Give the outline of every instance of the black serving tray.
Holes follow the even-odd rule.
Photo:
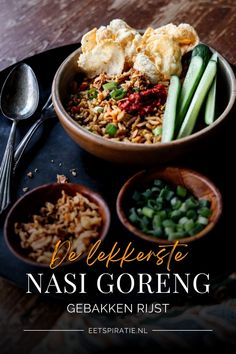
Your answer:
[[[66,174],[72,183],[82,183],[103,195],[110,208],[112,217],[110,230],[104,242],[104,248],[108,249],[117,241],[125,248],[129,241],[133,241],[134,247],[139,250],[156,248],[128,233],[120,223],[116,214],[115,205],[118,192],[124,182],[134,173],[141,168],[117,165],[101,160],[87,153],[72,141],[55,118],[46,122],[33,139],[22,160],[16,172],[13,182],[12,201],[14,201],[23,194],[23,188],[27,187],[31,189],[42,184],[55,182],[57,174]],[[236,179],[235,166],[236,126],[233,112],[218,135],[196,153],[189,152],[188,157],[173,161],[171,165],[180,165],[192,168],[208,176],[218,187],[222,193],[223,199],[223,215],[217,226],[209,236],[191,245],[189,250],[190,254],[186,261],[172,270],[176,272],[191,273],[210,272],[212,284],[218,282],[228,273],[235,269],[236,263],[235,207],[236,193],[235,183]],[[17,132],[17,140],[18,142],[39,114],[42,107],[50,93],[52,81],[55,73],[62,61],[72,52],[78,48],[79,44],[72,44],[44,52],[23,60],[34,69],[40,85],[40,106],[38,111],[32,119],[21,123]],[[42,268],[34,267],[25,264],[20,261],[8,250],[3,237],[3,226],[6,214],[0,218],[0,275],[14,283],[18,286],[26,289],[26,273],[34,273],[43,272]],[[126,265],[123,270],[114,265],[108,271],[103,264],[90,268],[81,262],[58,270],[59,278],[66,272],[85,272],[90,273],[91,299],[98,300],[94,283],[96,275],[100,272],[127,272],[135,274],[141,272],[155,273],[167,271],[162,268],[158,268],[152,263]],[[10,122],[0,115],[0,159],[2,156],[10,129]],[[126,296],[117,293],[112,297],[116,300],[134,301],[134,297]],[[12,66],[0,72],[0,87],[1,87]],[[138,301],[158,300],[149,294],[135,297]],[[26,174],[32,170],[34,176],[31,180]],[[71,169],[75,169],[77,173],[76,177],[71,174]],[[51,270],[44,270],[47,277],[51,275]]]

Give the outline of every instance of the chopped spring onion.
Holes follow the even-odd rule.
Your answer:
[[[93,111],[96,113],[102,113],[104,110],[104,108],[99,106],[95,106],[97,107],[94,107]]]
[[[212,213],[211,211],[212,210],[207,207],[203,207],[198,211],[199,215],[200,215],[204,217],[210,217]]]
[[[162,127],[157,127],[153,129],[152,132],[154,135],[155,136],[162,135]]]
[[[113,99],[118,100],[119,100],[123,99],[126,95],[126,91],[121,88],[117,89],[119,88],[115,89],[112,91],[111,91],[110,95]]]
[[[89,100],[91,100],[97,97],[98,93],[98,91],[94,88],[93,88],[89,90],[88,89],[87,93]]]
[[[185,197],[187,194],[187,189],[184,187],[179,185],[178,187],[177,185],[176,192],[177,196],[181,197]]]
[[[201,224],[206,225],[208,224],[208,218],[201,216],[199,216],[197,220],[197,222]]]
[[[144,215],[149,218],[153,218],[152,217],[154,213],[154,210],[150,208],[146,207],[145,206],[142,210],[143,215]]]
[[[173,241],[185,237],[191,236],[196,234],[206,227],[209,222],[209,218],[212,212],[210,208],[211,202],[206,199],[201,199],[199,200],[195,197],[183,186],[178,186],[174,188],[162,180],[156,179],[144,190],[136,190],[134,191],[131,199],[133,204],[129,211],[129,218],[130,222],[140,229],[143,233]]]
[[[111,123],[107,124],[107,125],[105,129],[105,133],[112,137],[116,135],[117,129],[116,125]]]
[[[210,207],[210,203],[208,199],[200,199],[199,202],[199,206],[202,207],[208,207],[209,208]]]
[[[103,89],[107,91],[110,91],[116,89],[118,85],[117,82],[113,81],[109,81],[111,82],[108,82],[103,85]]]

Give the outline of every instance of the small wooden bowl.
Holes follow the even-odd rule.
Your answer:
[[[106,203],[100,195],[94,192],[84,185],[67,183],[63,184],[54,183],[56,184],[49,184],[38,187],[27,193],[23,196],[13,205],[8,214],[4,226],[4,235],[6,243],[11,252],[20,260],[34,266],[43,267],[48,267],[49,265],[37,262],[29,258],[27,254],[20,244],[20,237],[15,234],[14,227],[15,222],[27,222],[29,219],[29,215],[38,214],[41,207],[47,202],[55,203],[61,196],[62,190],[64,190],[68,195],[73,196],[78,192],[89,199],[92,202],[98,205],[98,209],[103,221],[99,237],[98,239],[103,240],[105,237],[108,231],[110,223],[110,212]],[[76,262],[77,262],[86,256],[86,251]],[[71,264],[71,262],[64,262],[61,266]]]
[[[195,235],[179,239],[179,243],[189,243],[201,238],[210,232],[216,224],[222,212],[222,200],[220,192],[214,184],[206,177],[190,169],[174,167],[163,168],[148,170],[144,170],[139,172],[130,178],[123,186],[118,194],[116,206],[118,216],[121,222],[130,232],[144,240],[160,244],[172,244],[177,241],[170,241],[165,239],[152,236],[144,233],[133,225],[129,220],[127,216],[129,208],[131,207],[132,194],[136,189],[141,190],[146,188],[149,183],[155,179],[161,179],[173,185],[181,185],[187,188],[195,197],[208,199],[211,203],[212,214],[209,219],[209,223],[202,231]]]

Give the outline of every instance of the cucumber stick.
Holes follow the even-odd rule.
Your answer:
[[[198,56],[202,57],[203,60],[204,68],[206,67],[211,57],[211,52],[208,46],[201,43],[200,43],[193,49],[192,53],[192,57],[197,56]]]
[[[215,118],[215,114],[216,98],[216,76],[215,78],[208,93],[206,100],[205,113],[205,118],[204,116],[205,122],[208,125],[212,124]],[[211,58],[211,60],[216,60],[217,62],[217,53],[214,53]]]
[[[208,125],[212,124],[215,118],[215,113],[216,95],[216,78],[215,78],[212,84],[208,94],[207,97],[205,109],[205,123]]]
[[[176,122],[176,128],[175,126],[176,131],[178,131],[182,123],[189,106],[190,102],[192,98],[196,88],[201,78],[202,74],[204,70],[204,63],[202,57],[198,56],[194,56],[191,60],[187,73],[182,86],[180,94],[178,112]]]
[[[166,104],[166,106],[164,114],[162,132],[162,142],[168,142],[172,140],[173,140],[174,136],[176,120],[177,103],[179,95],[180,89],[180,81],[178,77],[174,75],[174,76],[171,77],[170,82]]]
[[[218,61],[218,56],[216,52],[211,56],[210,60]]]
[[[181,127],[178,136],[178,138],[182,138],[187,136],[191,134],[193,130],[200,110],[205,98],[214,79],[216,75],[217,66],[217,62],[214,60],[210,60],[204,72],[197,88],[193,97],[190,105]]]

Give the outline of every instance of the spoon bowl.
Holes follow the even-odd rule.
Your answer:
[[[21,63],[13,68],[7,77],[3,85],[0,96],[0,107],[2,112],[5,117],[13,121],[7,144],[0,168],[0,214],[5,210],[10,203],[10,186],[12,171],[14,145],[16,128],[18,121],[31,117],[37,109],[39,100],[39,88],[37,79],[31,67],[24,63]]]
[[[9,74],[2,89],[1,94],[1,99],[0,103],[2,112],[7,119],[16,120],[21,120],[29,118],[34,113],[37,108],[39,100],[39,90],[37,80],[33,71],[29,65],[23,63],[16,66]]]

